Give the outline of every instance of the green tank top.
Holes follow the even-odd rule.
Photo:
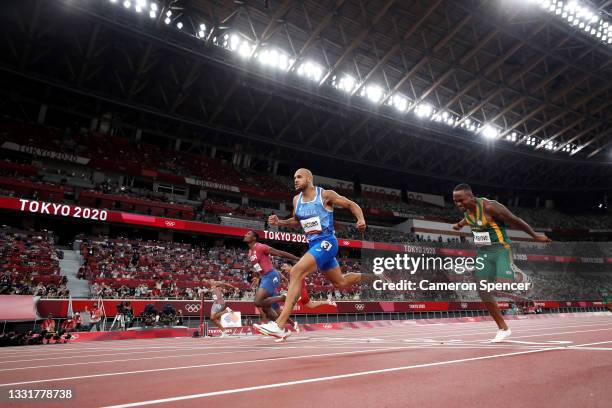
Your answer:
[[[474,243],[481,245],[502,244],[506,245],[510,243],[509,239],[506,232],[506,225],[502,222],[496,222],[493,218],[487,219],[484,212],[483,198],[476,198],[476,214],[471,214],[466,211],[464,216],[474,235]]]

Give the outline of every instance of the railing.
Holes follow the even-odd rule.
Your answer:
[[[409,320],[482,317],[490,316],[486,310],[459,310],[453,311],[399,312],[369,313],[299,314],[291,317],[300,324],[309,324],[390,320]],[[608,309],[601,307],[563,307],[554,309],[541,309],[540,314],[584,313],[589,312],[604,312]],[[42,320],[36,322],[20,323],[13,323],[11,329],[17,331],[40,331]],[[191,328],[200,328],[200,317],[186,315],[183,319],[183,326]],[[133,317],[131,328],[154,328],[171,327],[158,324],[146,327],[141,317]],[[106,318],[101,321],[100,326],[108,332],[115,318]],[[242,315],[242,324],[246,325],[247,319],[251,318],[254,323],[260,320],[258,315]],[[55,318],[56,327],[60,327],[65,318]],[[215,326],[206,317],[203,322],[210,328]],[[115,324],[114,331],[124,330],[120,325]],[[7,322],[4,322],[2,334],[7,330]],[[91,327],[81,329],[80,331],[90,331]],[[511,310],[505,310],[505,314],[510,315]],[[519,313],[519,315],[530,315]]]

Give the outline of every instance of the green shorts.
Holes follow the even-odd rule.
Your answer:
[[[514,269],[511,248],[501,245],[493,245],[484,247],[477,249],[477,258],[481,259],[479,263],[477,259],[476,266],[474,273],[476,280],[485,280],[489,282],[505,281],[507,282],[515,280],[514,275]],[[483,266],[480,270],[478,266]]]

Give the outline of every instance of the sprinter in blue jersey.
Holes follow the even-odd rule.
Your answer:
[[[340,289],[362,282],[362,273],[351,273],[343,274],[335,257],[338,251],[338,243],[334,233],[333,218],[333,210],[335,206],[347,209],[356,217],[356,228],[362,233],[367,229],[362,209],[354,202],[342,196],[331,190],[327,190],[314,186],[312,173],[307,169],[302,168],[296,171],[294,177],[295,190],[300,193],[293,198],[293,213],[291,218],[280,221],[276,215],[270,216],[268,221],[269,225],[297,227],[301,225],[308,240],[309,249],[295,265],[290,269],[290,281],[287,293],[285,307],[276,321],[254,326],[260,333],[283,339],[292,333],[283,329],[300,295],[302,282],[308,275],[319,269],[335,287]]]

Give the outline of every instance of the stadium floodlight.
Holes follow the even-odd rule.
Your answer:
[[[176,25],[179,30],[181,30],[183,28],[183,24],[182,22],[178,22],[177,25]]]
[[[114,4],[117,3],[117,0],[109,0],[111,4],[112,3]]]
[[[498,137],[499,133],[499,132],[496,128],[489,124],[485,124],[481,129],[480,132],[485,138],[490,139],[494,139]]]
[[[152,11],[156,12],[158,11],[158,7],[157,3],[152,2],[150,5],[151,12]]]
[[[298,67],[297,74],[299,75],[315,81],[319,81],[323,75],[323,68],[318,64],[311,61],[306,61]]]
[[[171,17],[172,16],[172,12],[173,11],[169,10],[166,12],[166,16],[168,17]]]
[[[350,94],[355,88],[357,84],[356,80],[353,76],[346,74],[341,75],[343,76],[334,76],[332,79],[332,86],[337,89]]]
[[[199,27],[199,29],[196,35],[198,38],[203,39],[205,38],[206,34],[206,25],[204,24],[200,24]]]
[[[374,103],[376,103],[380,102],[384,95],[384,91],[380,86],[373,84],[366,86],[364,90],[362,92],[368,99]]]
[[[596,39],[600,39],[604,35],[603,31],[610,25],[610,21],[604,21],[606,17],[590,7],[586,2],[580,0],[560,1],[535,1],[538,5],[548,12],[559,16],[571,26],[581,30],[586,34],[591,36]],[[602,39],[603,44],[608,42]]]
[[[400,112],[405,112],[408,108],[408,99],[402,95],[397,93],[392,96],[391,100],[391,104]]]
[[[123,6],[127,9],[129,9],[131,6],[131,2],[128,0],[127,0],[123,2]]]
[[[157,15],[155,11],[151,10],[149,12],[150,19],[151,17],[152,19],[157,17]]]
[[[430,104],[426,103],[420,103],[414,107],[414,113],[419,117],[431,117],[434,112],[434,109]]]
[[[252,52],[252,48],[250,44],[246,41],[242,41],[238,49],[238,53],[241,57],[246,58],[250,56]]]
[[[164,21],[165,24],[168,25],[172,22],[171,21],[170,17],[166,17]]]
[[[238,35],[234,34],[232,34],[229,38],[229,47],[231,51],[236,51],[240,45],[240,38]],[[227,35],[225,37],[227,40]]]
[[[267,66],[283,70],[287,70],[289,67],[289,59],[287,55],[275,49],[264,49],[259,53],[257,57],[261,64]]]

